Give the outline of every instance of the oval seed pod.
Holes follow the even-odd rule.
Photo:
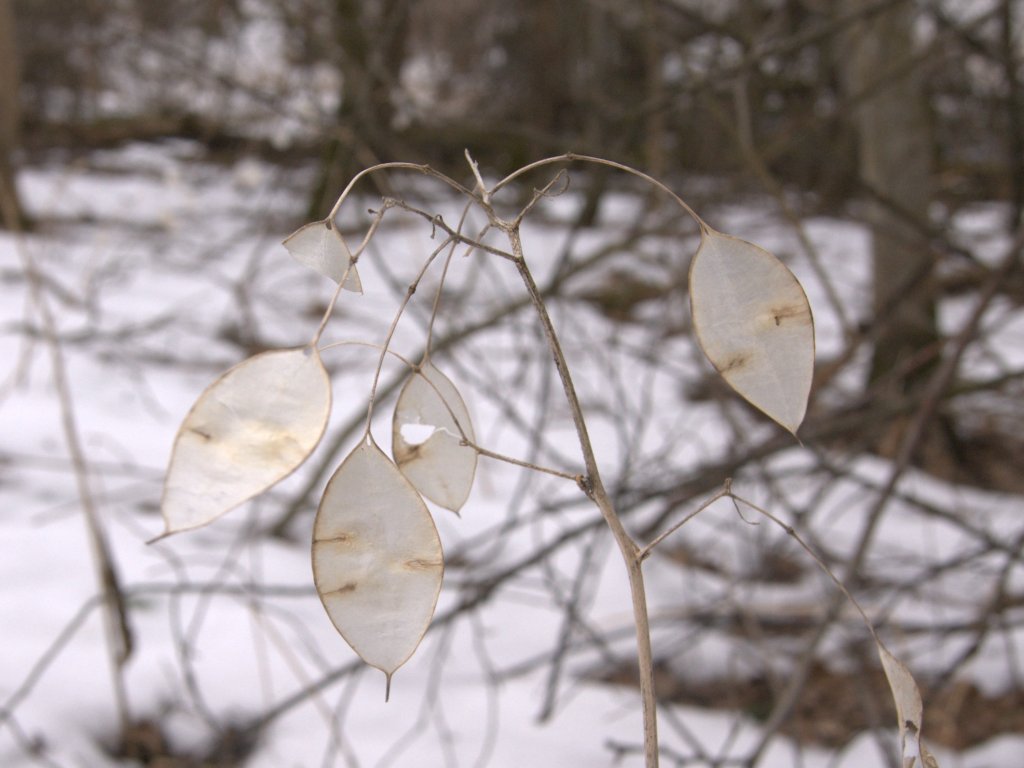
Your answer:
[[[344,289],[362,293],[361,283],[355,265],[351,265],[351,254],[344,240],[330,219],[313,222],[303,226],[283,241],[283,245],[296,260],[339,283],[348,269],[348,276],[345,280]]]
[[[397,466],[422,495],[441,506],[456,512],[463,506],[471,490],[478,458],[475,448],[461,444],[464,435],[470,441],[475,441],[475,435],[466,405],[452,382],[433,365],[427,364],[410,376],[403,388],[396,403],[392,428],[392,450]],[[425,439],[414,440],[411,433],[419,429],[425,430]]]
[[[815,351],[813,322],[809,303],[802,287],[790,270],[771,253],[753,244],[709,229],[702,233],[702,242],[691,264],[689,286],[694,327],[699,343],[709,360],[735,391],[794,435],[804,417],[812,381]]]
[[[364,662],[385,672],[389,687],[392,674],[412,655],[427,630],[437,602],[443,575],[443,554],[438,533],[424,501],[387,456],[367,437],[343,462],[328,483],[314,522],[312,557],[314,580],[321,600],[334,626]]]
[[[902,764],[907,765],[919,765],[923,768],[937,768],[937,763],[924,745],[922,737],[923,719],[923,706],[921,694],[908,668],[879,643],[875,643],[892,693],[897,713]],[[908,755],[908,739],[910,746]]]
[[[163,492],[162,511],[166,525],[165,535],[202,526],[269,488],[300,466],[316,447],[326,427],[332,402],[329,377],[316,350],[308,348],[270,351],[255,356],[230,369],[205,390],[190,410],[176,436]]]

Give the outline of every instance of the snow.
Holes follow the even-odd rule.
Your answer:
[[[268,711],[324,678],[332,681],[273,720],[247,766],[641,765],[639,700],[634,688],[597,683],[590,674],[605,661],[632,659],[632,622],[624,570],[598,519],[571,482],[482,459],[474,490],[461,518],[432,507],[449,563],[434,627],[413,659],[397,672],[388,704],[382,674],[364,668],[332,628],[312,588],[308,544],[318,490],[296,518],[292,542],[258,535],[301,490],[345,423],[360,423],[379,353],[374,347],[337,346],[323,352],[336,395],[330,431],[308,467],[208,528],[146,546],[163,529],[158,513],[162,480],[177,425],[206,384],[260,347],[304,345],[314,331],[334,285],[292,261],[279,242],[292,230],[305,179],[248,158],[229,168],[207,163],[196,145],[168,141],[97,153],[87,165],[30,167],[21,178],[28,208],[45,226],[21,241],[0,233],[0,442],[0,626],[3,630],[0,696],[18,723],[0,730],[0,765],[125,766],[100,749],[117,731],[93,561],[62,431],[49,356],[28,294],[19,249],[29,252],[45,280],[72,389],[74,416],[89,463],[88,477],[128,599],[136,648],[124,671],[132,713],[161,720],[177,747],[199,749],[219,728]],[[551,307],[577,375],[605,475],[633,494],[775,433],[731,396],[715,394],[681,409],[681,397],[710,372],[687,337],[654,339],[645,325],[612,325],[585,303],[559,299]],[[696,679],[754,666],[728,633],[678,621],[710,610],[726,616],[736,604],[795,615],[821,605],[832,589],[778,528],[720,502],[672,537],[706,554],[722,571],[683,570],[658,551],[647,563],[655,648]],[[991,551],[968,568],[928,571],[989,538],[1010,542],[1024,534],[1018,498],[962,489],[912,471],[880,522],[870,560],[876,573],[922,588],[860,597],[869,614],[934,624],[968,615],[1003,562]],[[466,398],[481,445],[570,473],[580,471],[569,417],[530,313],[517,310],[504,324],[432,356]],[[837,558],[855,546],[873,490],[885,483],[892,466],[881,459],[833,457],[846,474],[832,479],[796,444],[761,465],[763,472],[787,479],[782,489],[761,482],[756,468],[735,479],[737,490],[791,523],[800,509],[812,544]],[[440,242],[421,219],[398,213],[358,262],[366,296],[343,295],[322,343],[353,339],[379,344],[419,260]],[[737,207],[708,215],[715,228],[760,244],[785,258],[806,286],[817,319],[819,355],[838,353],[843,331],[807,255],[788,229],[758,209]],[[517,293],[515,269],[501,260],[464,259],[458,250],[445,289],[452,306],[439,317],[434,338],[473,323]],[[692,754],[684,726],[708,756],[743,756],[760,738],[759,724],[743,714],[665,704],[661,738],[666,754]],[[817,218],[806,229],[849,309],[864,312],[869,274],[864,231],[851,223]],[[649,277],[684,275],[693,226],[680,216],[679,233],[616,249],[599,269],[568,278],[567,295],[638,263]],[[878,738],[866,733],[836,753],[775,738],[758,766],[857,766],[882,762]],[[551,223],[570,215],[577,201],[567,193],[523,236],[540,285],[555,277],[564,240]],[[793,584],[752,585],[732,576],[769,544],[785,545],[810,573]],[[995,635],[962,674],[990,691],[1008,682],[1008,664],[1024,644],[1020,628]],[[482,583],[575,530],[574,543],[504,583],[471,618],[448,618]],[[563,602],[576,592],[580,611],[551,719],[537,722],[552,678],[548,660],[563,631]],[[936,750],[945,767],[1015,766],[1024,738],[1004,736],[958,755]],[[417,360],[441,260],[422,284],[392,346]],[[892,645],[918,675],[940,666],[958,647],[927,634]],[[632,196],[614,196],[604,224],[574,244],[582,254],[613,241],[636,210]],[[999,350],[1020,350],[1020,314],[1004,306],[991,309]],[[638,502],[627,523],[637,532],[665,511],[657,498]],[[387,451],[393,395],[377,403],[373,433]],[[928,511],[929,505],[968,511],[974,534]],[[388,358],[380,386],[404,374],[405,366]],[[791,655],[783,649],[761,662],[786,671]],[[844,633],[864,633],[852,611],[841,622]],[[357,231],[368,218],[345,212],[340,220]],[[45,743],[45,759],[31,755],[24,741]],[[982,228],[989,211],[980,211],[963,228]],[[947,322],[952,329],[963,313],[950,307]],[[353,201],[350,211],[364,211],[374,200]],[[459,220],[455,205],[445,208],[445,221]],[[607,638],[604,646],[589,641],[591,630]],[[894,726],[880,741],[889,750]]]

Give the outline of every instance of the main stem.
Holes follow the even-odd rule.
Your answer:
[[[563,351],[540,291],[525,261],[518,227],[506,228],[517,268],[540,320],[571,412],[585,464],[586,475],[581,482],[581,488],[599,509],[617,544],[625,564],[629,581],[636,635],[639,678],[643,715],[645,767],[656,768],[659,764],[656,701],[654,687],[654,672],[649,620],[640,548],[625,529],[603,484],[582,410]]]

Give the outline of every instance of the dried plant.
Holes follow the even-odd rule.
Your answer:
[[[294,471],[313,453],[329,421],[332,387],[320,354],[332,346],[319,343],[343,291],[361,292],[356,266],[389,211],[401,209],[423,218],[440,239],[409,286],[382,342],[361,438],[329,480],[317,513],[312,540],[312,565],[316,589],[332,623],[364,662],[385,672],[389,694],[393,674],[412,656],[430,624],[441,589],[444,563],[441,541],[425,499],[457,513],[469,497],[479,455],[494,458],[570,480],[598,508],[620,551],[630,584],[640,675],[646,765],[659,764],[653,664],[643,565],[652,550],[697,513],[668,526],[644,545],[626,530],[604,485],[573,378],[557,332],[525,254],[519,228],[541,199],[559,193],[568,178],[562,169],[511,217],[500,216],[493,197],[529,171],[579,162],[605,166],[639,177],[672,198],[699,226],[700,245],[690,265],[689,290],[694,332],[707,358],[738,394],[795,436],[805,414],[814,369],[814,330],[810,304],[797,278],[771,253],[746,241],[715,231],[663,183],[635,169],[601,158],[567,155],[536,161],[488,187],[467,152],[475,183],[472,189],[428,166],[389,162],[364,170],[351,181],[325,219],[305,225],[283,242],[295,259],[337,282],[337,289],[308,345],[259,354],[226,372],[201,395],[178,431],[166,480],[162,507],[167,535],[200,527],[264,491]],[[431,360],[431,331],[442,306],[444,281],[460,248],[467,255],[503,259],[516,268],[548,347],[574,424],[583,472],[571,472],[510,457],[477,442],[468,410],[454,383]],[[357,249],[350,249],[334,222],[357,181],[390,168],[417,171],[465,199],[465,208],[457,226],[395,198],[385,198]],[[858,609],[873,637],[898,710],[903,766],[936,766],[921,739],[922,699],[909,671],[884,647],[860,606],[807,543],[773,514],[733,494],[730,483],[707,503],[725,497],[768,518],[794,537]],[[394,333],[423,277],[439,259],[443,266],[421,361],[408,361],[390,349]],[[391,459],[378,446],[371,429],[381,370],[389,353],[402,361],[410,371],[393,410]],[[468,213],[475,209],[487,222],[476,236],[464,231]]]

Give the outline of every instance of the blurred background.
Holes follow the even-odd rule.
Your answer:
[[[484,166],[510,169],[536,158],[572,150],[638,164],[656,175],[709,174],[752,193],[772,192],[779,183],[802,191],[801,210],[832,211],[872,196],[894,201],[893,177],[927,177],[926,199],[952,209],[979,197],[1007,200],[1019,212],[1022,194],[1018,8],[1011,2],[697,2],[646,0],[636,3],[575,1],[506,3],[425,1],[248,3],[233,0],[93,3],[6,0],[3,13],[4,154],[82,151],[132,139],[191,137],[221,152],[250,152],[289,161],[319,161],[325,198],[357,169],[396,156],[449,168],[469,145]],[[892,162],[871,163],[888,152]],[[922,210],[903,202],[908,214]]]
[[[694,354],[681,287],[697,229],[629,177],[604,167],[573,168],[567,192],[537,210],[536,246],[555,264],[543,283],[579,357],[585,394],[607,446],[609,484],[633,530],[654,536],[732,478],[796,529],[859,597],[923,684],[931,736],[948,765],[1018,767],[1024,750],[1024,507],[1024,273],[1024,3],[1019,0],[289,0],[0,0],[0,283],[4,286],[0,469],[9,551],[31,552],[43,528],[75,520],[89,495],[74,478],[91,478],[98,532],[129,622],[172,621],[117,662],[123,691],[106,731],[67,724],[37,681],[68,685],[49,661],[77,643],[63,634],[111,599],[111,582],[96,588],[84,547],[82,593],[29,633],[2,678],[3,760],[12,764],[193,766],[266,764],[571,765],[637,761],[639,732],[559,725],[559,713],[593,686],[612,695],[620,712],[633,706],[628,617],[610,610],[597,584],[620,578],[601,538],[578,504],[540,482],[490,477],[492,524],[451,536],[444,620],[474,648],[500,620],[503,599],[542,605],[551,630],[512,661],[478,655],[468,671],[488,701],[526,679],[503,718],[522,721],[512,740],[538,748],[523,758],[491,719],[465,752],[442,722],[382,731],[367,748],[342,727],[360,675],[308,649],[274,652],[273,615],[302,565],[315,500],[357,426],[332,424],[324,456],[220,539],[199,539],[199,555],[137,553],[154,529],[162,471],[176,423],[207,380],[253,352],[304,341],[327,301],[322,285],[288,273],[275,244],[300,224],[322,218],[359,170],[392,159],[427,164],[471,186],[466,149],[490,180],[544,157],[578,152],[632,165],[664,181],[714,226],[774,250],[806,284],[818,325],[818,363],[809,417],[796,445],[732,397]],[[664,760],[679,765],[894,765],[891,704],[861,623],[840,610],[825,579],[789,537],[727,514],[652,561],[660,694],[667,714]],[[564,444],[535,332],[493,336],[498,321],[526,328],[519,296],[484,268],[450,287],[451,319],[439,321],[448,366],[477,397],[490,434],[572,468],[572,443]],[[189,656],[207,619],[204,599],[236,601],[261,678],[288,677],[256,707],[208,691],[236,688],[246,675],[204,678]],[[451,200],[395,173],[365,180],[341,228],[361,234],[382,194],[450,212]],[[44,590],[25,558],[10,558],[3,635]],[[441,633],[409,720],[436,709],[436,674],[460,643]],[[322,709],[315,758],[294,750],[309,731],[268,737],[272,725]],[[47,345],[79,367],[66,386],[82,415],[70,433],[54,414],[69,413]],[[339,311],[353,337],[382,333],[393,311]],[[536,735],[538,719],[595,751],[575,753]],[[386,263],[381,301],[401,296],[409,278]],[[551,178],[531,174],[509,192],[509,211]],[[291,630],[316,620],[318,605],[305,585]],[[680,712],[716,718],[711,746]],[[384,251],[419,253],[404,224]],[[510,375],[539,410],[492,386]],[[75,706],[110,699],[106,680]],[[486,371],[471,364],[495,352],[502,361]],[[134,447],[133,426],[159,438]],[[34,407],[51,421],[23,423]],[[222,560],[202,548],[228,546]]]

